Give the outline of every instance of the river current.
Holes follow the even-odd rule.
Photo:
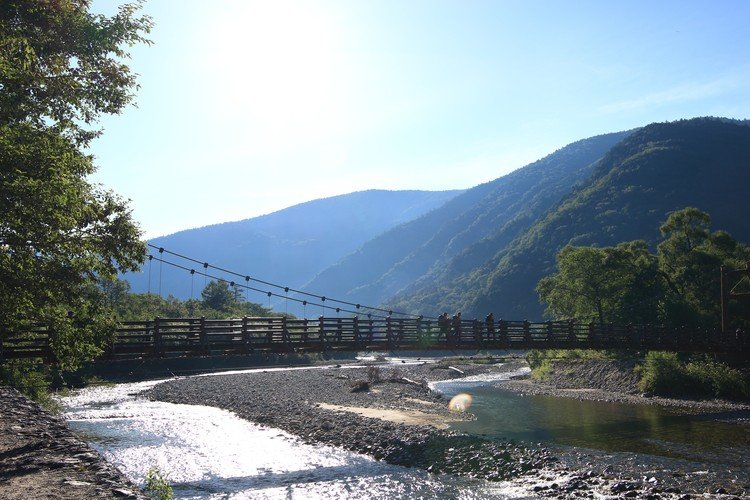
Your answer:
[[[221,409],[149,401],[136,395],[161,381],[152,381],[83,389],[61,399],[71,426],[83,434],[100,453],[141,486],[149,469],[156,467],[168,478],[177,498],[398,498],[532,498],[527,484],[497,483],[445,475],[437,476],[421,470],[390,465],[359,454],[322,445],[309,445],[283,431],[254,424]],[[521,396],[497,387],[498,381],[508,375],[432,383],[431,387],[449,397],[462,391],[473,394],[475,421],[456,423],[454,427],[465,432],[510,439],[571,450],[583,449],[615,464],[629,460],[699,474],[707,473],[713,468],[743,470],[743,464],[750,463],[750,426],[726,423],[652,406],[601,403],[540,396]]]

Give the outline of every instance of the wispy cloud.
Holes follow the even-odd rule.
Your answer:
[[[747,78],[734,76],[725,77],[708,82],[694,83],[672,87],[666,90],[650,94],[634,99],[621,101],[601,106],[598,110],[605,113],[614,113],[664,105],[699,100],[723,94],[745,85]]]

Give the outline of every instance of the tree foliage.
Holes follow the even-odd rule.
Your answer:
[[[42,0],[10,0],[0,4],[0,284],[0,319],[6,331],[22,331],[28,324],[42,322],[53,328],[53,348],[62,368],[71,368],[96,354],[115,324],[99,284],[116,278],[118,272],[136,269],[142,263],[146,250],[126,202],[116,195],[86,180],[96,170],[92,158],[83,148],[100,132],[90,127],[102,113],[117,113],[132,99],[136,80],[122,60],[127,55],[126,47],[143,40],[150,27],[150,19],[135,16],[139,4],[124,5],[113,18],[89,14],[87,0],[48,1]]]
[[[247,316],[253,317],[265,317],[277,315],[270,310],[256,303],[247,301],[240,295],[235,296],[226,282],[216,281],[209,282],[202,294],[202,300],[181,300],[172,296],[164,297],[154,294],[138,294],[130,293],[128,282],[119,280],[105,285],[105,294],[110,305],[119,321],[138,321],[157,317],[167,318],[202,317],[216,319],[235,318]]]
[[[650,322],[656,319],[655,299],[661,291],[659,282],[655,279],[657,267],[656,257],[650,254],[646,243],[641,240],[603,248],[566,246],[558,255],[559,272],[540,281],[537,289],[542,300],[548,304],[548,313],[554,316],[594,319],[599,322]]]
[[[710,215],[695,208],[689,207],[670,214],[660,228],[664,240],[658,245],[656,254],[652,254],[644,241],[635,241],[602,248],[567,245],[557,256],[558,271],[540,280],[537,289],[541,300],[547,304],[547,314],[554,317],[622,323],[662,323],[675,326],[717,327],[720,317],[719,293],[720,289],[719,270],[721,265],[740,267],[750,258],[750,250],[723,231],[710,232]]]

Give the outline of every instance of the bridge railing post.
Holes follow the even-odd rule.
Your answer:
[[[210,355],[210,349],[208,336],[206,328],[206,320],[205,316],[201,316],[199,323],[199,339],[201,350],[204,355]]]
[[[286,316],[282,316],[281,320],[282,334],[283,343],[288,347],[292,346],[291,345],[291,341],[288,328],[287,322],[287,318]]]
[[[548,346],[551,346],[553,342],[553,323],[550,319],[550,321],[547,321],[546,328],[546,342]]]
[[[475,317],[472,324],[474,339],[475,343],[478,349],[482,344],[482,335],[480,322]]]
[[[324,318],[321,314],[318,319],[319,337],[319,339],[321,344],[321,348],[324,352],[326,349],[326,336],[324,326]]]
[[[392,350],[393,346],[393,342],[392,335],[393,334],[392,329],[391,317],[387,315],[386,320],[386,334],[388,349]]]
[[[531,341],[530,324],[528,320],[524,320],[523,325],[523,334],[524,342],[529,346],[531,345]]]
[[[154,353],[156,357],[162,357],[162,345],[161,324],[160,326],[161,321],[161,317],[156,317],[154,321]]]
[[[360,334],[359,321],[359,317],[355,315],[353,319],[353,332],[355,347],[359,349],[360,343]]]
[[[574,322],[571,318],[567,323],[568,332],[567,333],[567,338],[571,345],[576,345],[575,324]]]

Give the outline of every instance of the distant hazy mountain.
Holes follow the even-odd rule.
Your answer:
[[[538,319],[543,315],[534,287],[540,278],[554,271],[556,252],[567,244],[604,246],[635,239],[644,239],[655,245],[659,238],[658,227],[670,212],[690,205],[710,213],[714,229],[724,229],[741,241],[750,243],[750,218],[748,214],[748,187],[750,183],[750,129],[746,123],[723,119],[704,118],[668,123],[652,124],[633,133],[611,149],[596,165],[584,183],[569,190],[565,197],[544,213],[512,241],[487,240],[476,245],[451,261],[447,267],[455,271],[422,280],[388,301],[395,307],[432,314],[442,311],[463,310],[468,317],[494,312],[496,317]]]
[[[369,190],[304,203],[263,216],[187,230],[154,239],[149,243],[241,273],[291,287],[299,287],[324,269],[358,248],[365,242],[395,226],[407,222],[440,206],[462,191],[396,191]],[[189,273],[152,261],[150,275],[150,291],[157,292],[161,282],[161,293],[165,296],[169,294],[185,299],[191,296],[199,297],[204,284],[204,277],[196,277],[192,281]],[[149,288],[149,264],[139,273],[129,273],[124,276],[131,284],[132,292],[146,292]],[[165,254],[165,258],[191,268],[202,269],[200,265],[183,261]],[[258,294],[247,297],[253,301],[267,303],[264,296]]]
[[[431,282],[438,276],[451,275],[469,270],[483,263],[525,230],[572,189],[575,184],[587,178],[593,170],[594,163],[614,145],[627,136],[629,132],[619,132],[590,138],[573,143],[538,161],[498,179],[475,187],[454,198],[439,208],[412,221],[394,228],[368,242],[355,252],[319,274],[304,288],[357,302],[378,304],[420,280]],[[433,307],[425,303],[416,303],[409,309],[416,310],[416,306],[432,312]]]

